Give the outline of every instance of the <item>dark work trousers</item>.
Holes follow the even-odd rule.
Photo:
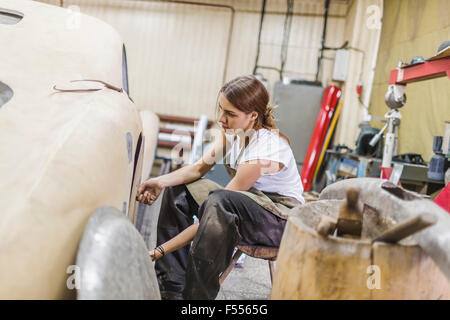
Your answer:
[[[161,292],[183,293],[183,299],[215,299],[220,288],[219,277],[231,262],[233,251],[238,244],[257,245],[273,247],[279,247],[286,221],[273,214],[242,193],[220,189],[212,192],[199,208],[184,184],[166,188],[163,196],[157,228],[157,246],[169,240],[194,223],[193,217],[196,213],[200,221],[199,228],[191,246],[188,245],[157,260],[155,264],[155,268]]]

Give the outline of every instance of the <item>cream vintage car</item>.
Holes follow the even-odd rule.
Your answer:
[[[128,85],[125,48],[120,36],[112,27],[97,19],[81,14],[74,19],[67,9],[27,0],[0,0],[0,37],[2,44],[0,52],[0,299],[22,299],[73,298],[75,293],[67,288],[67,268],[75,263],[79,243],[89,218],[100,207],[114,207],[135,223],[137,210],[136,191],[142,179],[148,176],[153,161],[159,123],[155,114],[149,111],[140,112],[128,95]]]

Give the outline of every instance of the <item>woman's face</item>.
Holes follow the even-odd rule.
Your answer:
[[[249,129],[253,128],[255,122],[258,115],[256,111],[254,111],[248,114],[238,109],[231,104],[221,92],[219,99],[219,117],[218,121],[224,130],[241,129],[245,131]]]

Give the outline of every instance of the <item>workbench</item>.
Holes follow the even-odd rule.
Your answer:
[[[332,150],[326,150],[329,156],[329,160],[326,169],[332,177],[335,177],[335,181],[350,178],[373,177],[380,178],[381,167],[382,159],[358,155],[350,152],[343,153]],[[426,195],[429,195],[444,187],[444,181],[437,181],[428,179],[427,174],[428,170],[428,166],[424,165],[413,164],[393,161],[394,167],[402,167],[399,181],[404,188],[410,190]]]

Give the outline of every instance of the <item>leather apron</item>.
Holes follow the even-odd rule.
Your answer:
[[[293,197],[286,196],[273,192],[263,192],[252,187],[247,191],[237,191],[249,197],[265,209],[279,217],[286,220],[294,208],[303,205],[300,201]],[[207,199],[210,192],[219,189],[225,189],[222,186],[207,178],[201,178],[193,182],[186,184],[186,186],[193,198],[199,206]],[[229,165],[230,161],[230,153],[224,159],[224,164],[227,171],[231,178],[235,178],[236,170]],[[240,152],[235,162],[235,169],[243,154],[245,147],[242,147]]]

